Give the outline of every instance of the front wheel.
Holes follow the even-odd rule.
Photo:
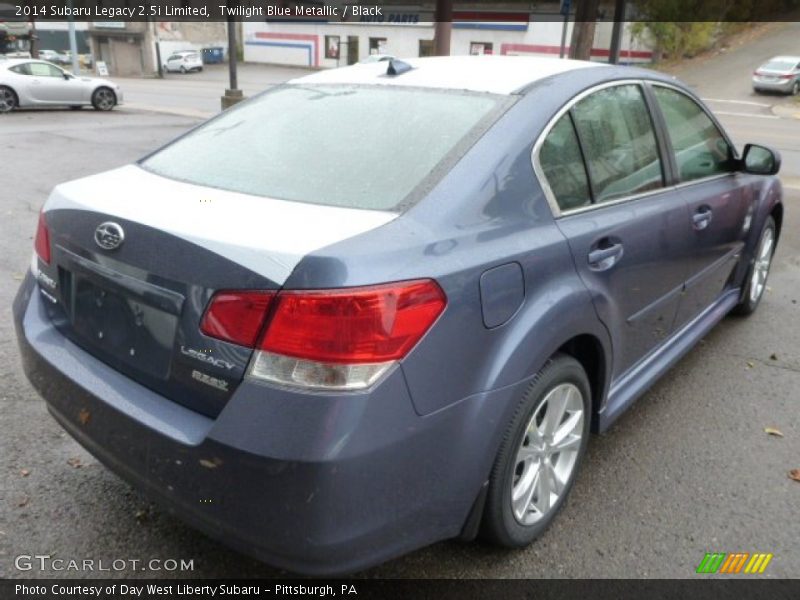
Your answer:
[[[791,95],[795,96],[800,95],[800,80],[796,80],[792,88]]]
[[[732,313],[745,316],[752,314],[758,306],[766,288],[766,283],[775,249],[776,235],[776,228],[773,216],[768,216],[754,254],[754,258],[747,275],[745,287],[739,304],[733,309]]]
[[[0,86],[0,113],[4,113],[9,112],[18,106],[18,99],[15,92],[10,88],[6,86]]]
[[[522,399],[502,441],[490,478],[486,505],[482,523],[482,534],[488,540],[504,547],[519,548],[529,544],[546,530],[562,507],[572,486],[587,444],[590,418],[591,394],[588,379],[582,366],[573,357],[557,354],[548,361],[538,374]]]
[[[96,110],[105,111],[110,111],[116,104],[116,95],[110,88],[104,87],[96,89],[92,96],[92,105]]]

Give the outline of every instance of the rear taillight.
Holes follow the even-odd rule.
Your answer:
[[[269,307],[276,293],[261,291],[237,291],[233,292],[221,292],[214,295],[201,321],[200,328],[203,334],[247,347],[254,346],[262,329]]]
[[[446,298],[440,287],[432,280],[413,281],[349,289],[302,291],[281,291],[275,296],[268,321],[258,343],[250,370],[251,377],[281,384],[315,389],[342,390],[363,389],[373,384],[399,360],[405,357],[429,329],[445,308]],[[217,297],[240,294],[233,292],[216,295],[202,321],[206,324],[210,312],[220,313],[215,306]],[[226,316],[228,322],[239,322],[235,315],[239,310],[234,302]]]
[[[36,253],[45,263],[50,264],[51,256],[50,238],[44,214],[44,212],[40,212],[35,239],[34,247]]]

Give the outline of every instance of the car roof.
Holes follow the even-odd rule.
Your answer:
[[[11,67],[19,64],[28,63],[41,63],[50,65],[54,64],[52,62],[37,59],[29,58],[11,58],[6,60],[2,63],[4,67]]]
[[[506,94],[513,94],[544,78],[581,68],[602,68],[608,66],[601,63],[564,59],[539,57],[482,55],[478,56],[455,56],[399,59],[413,67],[410,71],[394,76],[386,75],[387,62],[360,63],[347,67],[322,71],[290,81],[289,83],[352,84],[390,85],[437,88]]]
[[[775,56],[764,62],[780,61],[795,62],[800,62],[800,56],[784,55]]]

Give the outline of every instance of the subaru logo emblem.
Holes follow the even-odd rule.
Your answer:
[[[112,250],[118,248],[124,240],[124,232],[121,226],[113,222],[104,222],[97,227],[95,231],[94,238],[97,245],[106,250]]]

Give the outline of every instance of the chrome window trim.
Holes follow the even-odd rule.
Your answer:
[[[711,120],[734,152],[734,156],[738,157],[735,146],[715,116],[708,111],[699,99],[680,87],[666,82],[643,79],[625,79],[602,83],[585,90],[573,97],[570,101],[560,108],[548,122],[535,142],[531,152],[531,161],[534,172],[541,186],[546,199],[554,217],[556,219],[633,201],[663,193],[735,175],[733,172],[716,174],[699,179],[679,183],[635,194],[620,197],[610,201],[594,204],[564,211],[560,208],[539,161],[539,153],[546,138],[557,122],[576,104],[586,97],[601,90],[622,85],[636,85],[640,87],[644,96],[644,85],[661,86],[676,91],[686,96],[696,104]],[[654,126],[654,134],[658,137],[657,127]]]
[[[532,166],[555,219],[560,217],[596,209],[632,200],[658,192],[662,192],[666,187],[637,194],[618,198],[611,201],[598,204],[593,204],[566,211],[561,210],[542,168],[539,159],[540,150],[547,136],[558,121],[576,104],[588,96],[601,90],[624,85],[635,85],[640,88],[644,101],[644,79],[632,79],[616,80],[599,84],[584,90],[569,100],[548,122],[535,142],[531,152],[531,158]],[[656,135],[655,126],[653,135]],[[587,178],[590,176],[587,169]]]

